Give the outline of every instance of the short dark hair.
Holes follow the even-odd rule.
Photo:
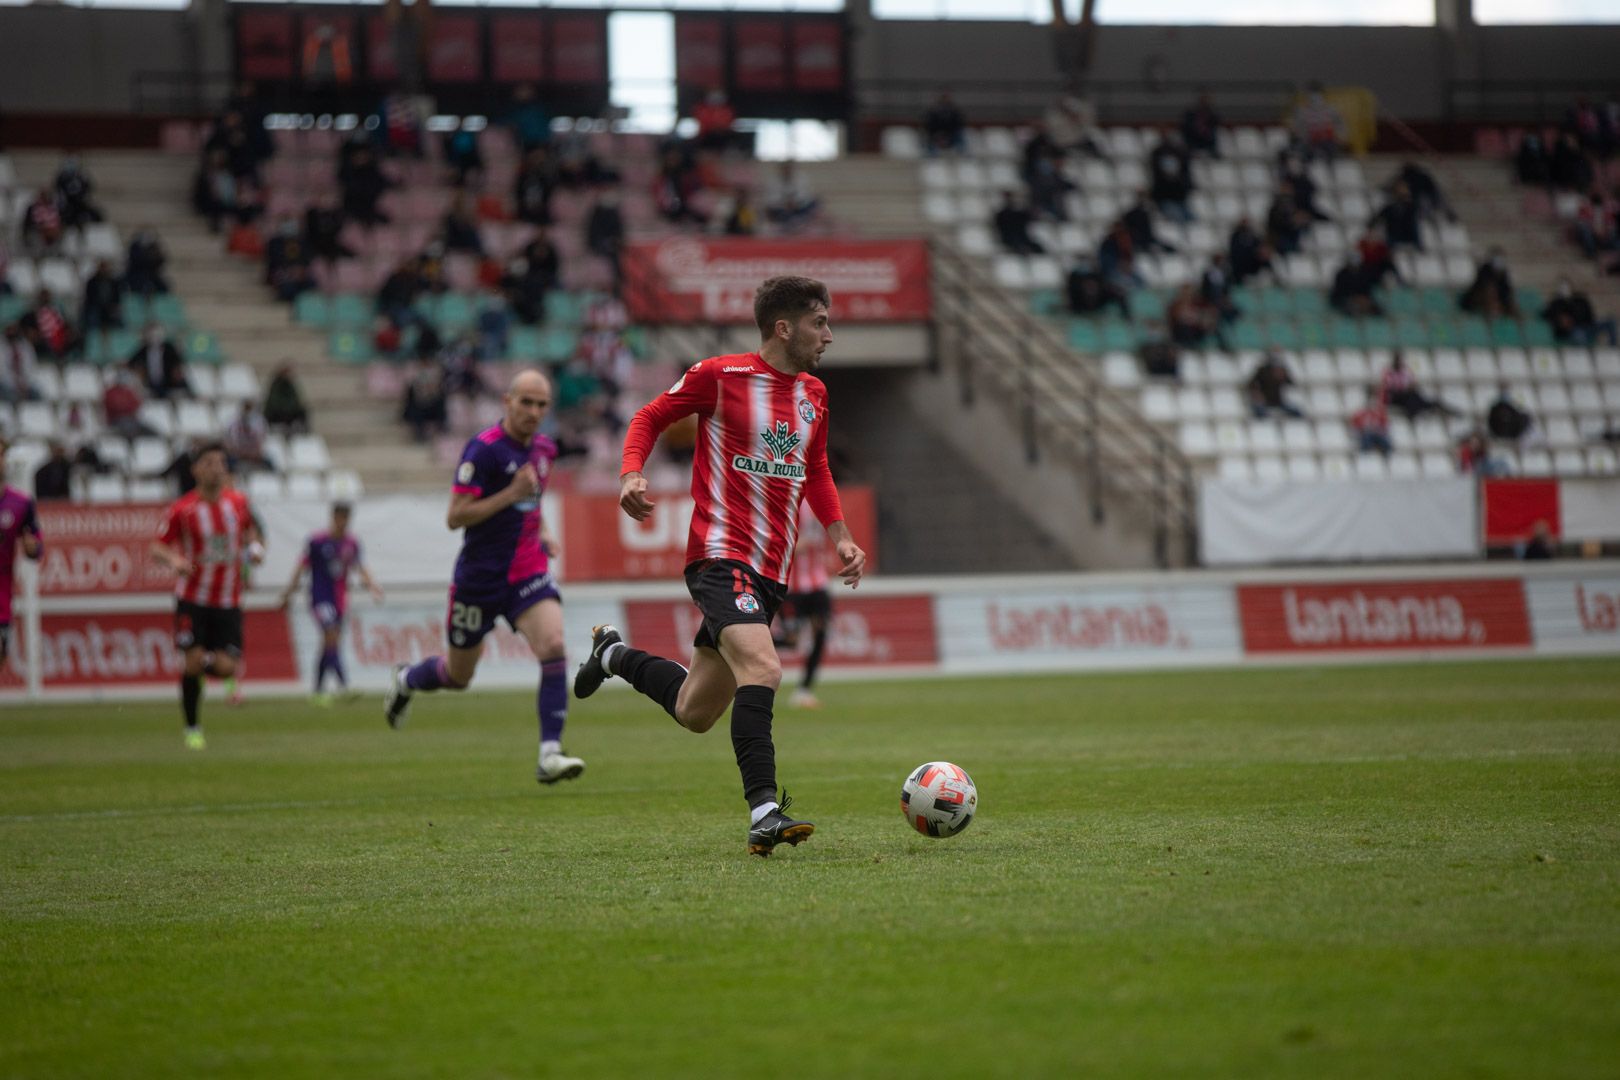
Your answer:
[[[351,503],[347,501],[336,501],[331,506],[331,513],[334,515],[351,515],[353,507]]]
[[[772,335],[776,322],[783,319],[793,322],[813,310],[817,304],[830,308],[830,295],[826,286],[821,281],[799,276],[780,276],[766,279],[757,289],[754,302],[755,321],[764,340]]]
[[[217,440],[211,440],[200,443],[191,454],[192,463],[199,461],[206,455],[213,452],[219,452],[229,460],[229,455],[224,442]]]

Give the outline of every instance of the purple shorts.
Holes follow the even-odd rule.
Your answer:
[[[341,627],[345,617],[345,611],[335,604],[328,602],[322,602],[312,605],[311,612],[313,618],[323,631]]]
[[[496,617],[503,618],[514,630],[518,618],[527,610],[543,600],[562,599],[550,572],[500,586],[494,590],[486,591],[469,584],[451,585],[447,623],[447,635],[450,645],[459,648],[475,648],[494,627]]]

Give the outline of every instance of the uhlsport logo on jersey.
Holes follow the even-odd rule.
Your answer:
[[[761,438],[771,456],[769,459],[740,454],[734,456],[732,462],[733,469],[765,477],[802,479],[805,475],[805,466],[787,462],[787,457],[795,451],[801,442],[801,436],[785,421],[778,421],[773,428],[761,432]]]
[[[736,607],[742,612],[746,614],[754,614],[760,610],[760,606],[758,600],[750,593],[745,592],[737,596],[735,600]]]

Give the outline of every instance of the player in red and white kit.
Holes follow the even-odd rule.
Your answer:
[[[777,645],[796,644],[807,626],[811,634],[811,648],[806,656],[800,685],[794,690],[791,701],[794,706],[816,709],[820,704],[812,689],[825,650],[832,609],[829,587],[833,554],[827,533],[807,505],[801,508],[798,536],[784,605],[779,617]]]
[[[682,726],[696,733],[708,731],[731,705],[731,738],[751,813],[748,852],[764,856],[780,843],[796,844],[812,835],[814,824],[785,816],[790,803],[785,790],[778,801],[771,723],[782,668],[768,627],[784,597],[797,536],[800,500],[807,502],[834,543],[842,579],[853,588],[863,575],[866,556],[849,533],[827,461],[827,396],[824,384],[811,374],[831,340],[828,291],[822,283],[798,276],[765,280],[756,293],[754,311],[763,338],[759,352],[709,358],[691,367],[668,391],[636,413],[627,430],[621,474],[621,508],[639,522],[652,512],[642,468],[660,433],[679,418],[696,413],[699,419],[692,488],[694,503],[685,574],[688,590],[704,618],[694,641],[690,668],[627,646],[611,625],[594,628],[591,654],[575,676],[576,697],[589,697],[608,675],[618,675],[659,704]]]
[[[241,601],[243,565],[262,562],[263,548],[246,495],[227,485],[229,473],[224,445],[212,442],[199,448],[193,456],[192,471],[197,487],[171,505],[151,549],[153,556],[177,572],[175,642],[184,655],[181,694],[187,748],[201,750],[206,745],[197,715],[204,674],[228,679],[235,672],[242,653],[243,621]]]

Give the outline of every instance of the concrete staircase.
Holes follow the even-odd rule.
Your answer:
[[[193,165],[191,158],[148,151],[91,151],[82,155],[84,166],[95,182],[95,199],[126,238],[140,227],[149,226],[159,234],[169,255],[167,273],[192,322],[216,335],[228,359],[252,365],[263,384],[282,363],[293,364],[311,415],[313,430],[325,438],[335,466],[357,470],[367,491],[375,493],[443,485],[443,469],[435,463],[430,448],[413,444],[397,418],[398,402],[376,400],[367,395],[363,371],[337,365],[328,357],[325,336],[292,322],[288,308],[274,301],[260,279],[260,263],[225,254],[224,244],[189,207]],[[21,182],[39,184],[53,176],[61,159],[54,153],[19,152],[12,155]]]
[[[821,199],[824,211],[839,228],[870,236],[926,236],[931,228],[921,214],[920,185],[916,163],[889,159],[876,155],[849,155],[835,161],[806,164],[799,167],[808,186]]]

